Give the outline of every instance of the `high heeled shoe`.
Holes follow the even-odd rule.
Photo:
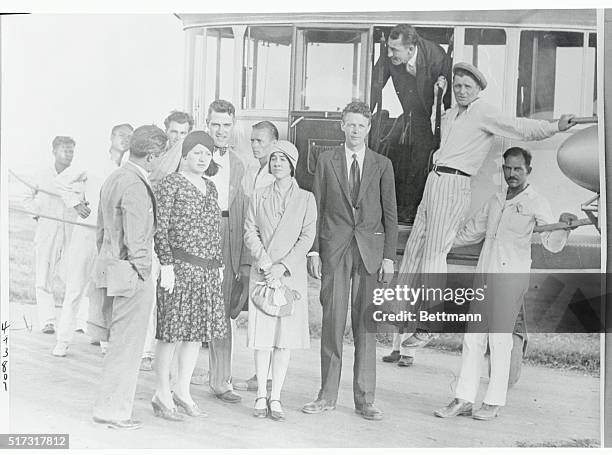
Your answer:
[[[281,411],[277,411],[273,410],[270,406],[270,416],[272,420],[279,421],[283,421],[286,419],[284,411],[280,410]],[[280,407],[281,405],[281,401],[279,400],[269,400],[268,405],[269,405],[269,407],[272,402],[278,402]]]
[[[255,405],[256,405],[258,401],[262,399],[266,400],[266,407],[264,408],[254,408],[253,413],[254,417],[259,418],[266,418],[268,415],[268,409],[269,403],[268,405],[267,397],[263,396],[265,397],[259,397],[255,399]]]
[[[182,400],[172,391],[172,398],[176,406],[180,409],[186,414],[191,417],[207,417],[208,414],[201,410],[195,401],[194,404],[190,405],[186,402]]]
[[[159,399],[155,394],[151,401],[155,416],[172,421],[182,421],[185,419],[183,415],[179,414],[176,407],[170,408],[166,407]]]

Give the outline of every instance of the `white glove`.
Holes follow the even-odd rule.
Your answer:
[[[224,271],[225,267],[224,266],[219,268],[218,267],[219,273],[219,274],[221,282],[223,282],[224,276]]]
[[[162,265],[160,273],[160,286],[165,290],[172,294],[174,288],[175,282],[175,276],[173,268],[173,265]]]

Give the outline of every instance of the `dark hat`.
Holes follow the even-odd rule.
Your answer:
[[[477,68],[473,65],[466,62],[460,62],[455,64],[453,68],[453,75],[458,70],[462,70],[467,72],[473,77],[483,90],[487,87],[487,81],[483,73]]]
[[[202,145],[212,152],[214,148],[214,140],[210,136],[210,135],[203,131],[195,130],[186,135],[183,141],[182,146],[182,156],[185,157],[196,145],[200,144]]]

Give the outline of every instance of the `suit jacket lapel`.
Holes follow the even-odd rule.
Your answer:
[[[337,149],[331,161],[332,167],[338,179],[341,189],[350,205],[351,199],[349,192],[347,169],[346,159],[344,151],[344,147]]]
[[[157,221],[156,217],[157,213],[156,208],[156,199],[153,190],[149,181],[133,166],[127,166],[130,172],[132,172],[144,183],[147,190],[151,199],[152,203],[154,219],[154,226],[156,226]]]
[[[416,80],[417,92],[420,100],[427,113],[428,108],[425,104],[424,97],[422,95],[427,88],[425,86],[426,78],[428,69],[429,69],[426,61],[425,48],[420,41],[417,41],[418,52],[416,60]],[[433,90],[433,86],[429,89]]]
[[[237,191],[241,182],[243,177],[242,166],[239,166],[237,161],[241,161],[230,148],[228,151],[229,155],[230,171],[229,194],[228,201],[228,208],[231,207]]]
[[[363,196],[366,192],[368,187],[372,181],[374,176],[377,172],[377,165],[376,161],[374,157],[374,152],[368,148],[366,148],[364,159],[363,168],[361,171],[361,179],[359,192],[357,200],[357,204],[360,202]]]

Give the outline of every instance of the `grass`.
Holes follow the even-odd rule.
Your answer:
[[[529,334],[529,341],[525,361],[531,364],[574,370],[593,375],[598,377],[600,370],[600,334],[573,334],[551,333]],[[33,243],[35,223],[32,219],[24,215],[11,213],[9,231],[10,284],[9,288],[10,300],[20,302],[33,304],[35,302],[34,279]],[[321,325],[322,309],[318,298],[320,282],[309,278],[309,323],[312,338],[319,338],[321,333]],[[430,347],[440,350],[459,353],[461,350],[462,334],[440,334],[442,335],[431,343]],[[389,346],[391,342],[391,335],[379,334],[377,338],[380,344]],[[57,300],[61,301],[62,294],[61,283],[57,282],[54,291]],[[352,344],[352,335],[349,322],[345,330],[345,341]],[[243,313],[237,320],[238,326],[246,327],[246,318]]]
[[[593,439],[573,439],[568,440],[552,441],[537,442],[521,441],[516,442],[515,446],[525,448],[532,448],[536,447],[543,448],[548,448],[552,447],[557,448],[600,448],[600,444],[599,440]]]

